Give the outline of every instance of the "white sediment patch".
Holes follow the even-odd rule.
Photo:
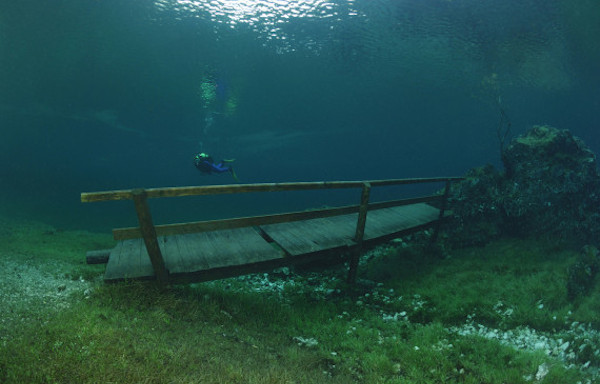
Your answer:
[[[0,282],[0,307],[2,311],[0,318],[0,343],[4,344],[15,335],[14,330],[21,324],[27,324],[34,322],[42,325],[47,322],[51,315],[69,307],[71,302],[70,298],[74,295],[78,295],[82,298],[89,296],[92,284],[80,278],[74,280],[50,271],[59,269],[59,266],[41,263],[25,262],[18,261],[14,258],[8,258],[4,254],[0,258],[0,268],[2,275]]]
[[[578,369],[585,371],[596,379],[600,377],[600,367],[595,366],[585,356],[592,357],[597,361],[600,357],[600,331],[594,329],[588,324],[583,324],[576,322],[571,322],[567,330],[560,331],[556,333],[539,332],[529,327],[521,327],[504,331],[479,324],[470,319],[462,326],[449,328],[449,332],[462,336],[476,336],[496,341],[503,345],[507,345],[519,350],[540,351],[547,355],[563,362],[565,367]],[[543,369],[537,373],[544,372]]]
[[[527,327],[506,330],[491,328],[476,322],[474,315],[467,317],[465,324],[446,328],[449,335],[459,337],[478,336],[520,350],[533,352],[540,351],[570,369],[578,369],[594,380],[600,379],[600,368],[597,363],[600,359],[600,331],[595,329],[591,325],[579,323],[565,318],[566,329],[555,332],[540,332],[535,329]],[[273,294],[285,301],[288,292],[308,294],[315,299],[326,299],[340,294],[339,289],[335,289],[335,283],[340,277],[322,273],[306,273],[301,276],[288,271],[286,273],[249,275],[208,283],[217,286],[223,286],[227,289],[239,289],[244,292],[252,291]],[[428,308],[428,302],[418,294],[406,295],[402,296],[380,283],[370,282],[372,287],[369,291],[358,297],[355,304],[368,307],[380,313],[383,321],[411,323],[411,315]],[[533,382],[540,382],[548,372],[549,366],[542,364],[534,374],[525,378]],[[493,309],[502,317],[512,317],[513,310],[498,303]],[[386,305],[400,302],[405,303],[407,310],[388,313],[385,309]],[[439,348],[453,348],[449,338],[438,343]],[[346,318],[350,321],[363,322],[359,319],[351,319],[345,311],[339,318]],[[296,342],[303,344],[300,338]]]

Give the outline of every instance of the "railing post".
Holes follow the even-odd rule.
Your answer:
[[[367,216],[371,185],[369,182],[364,182],[362,188],[361,201],[359,211],[355,235],[354,240],[357,244],[352,253],[350,261],[348,279],[348,283],[354,283],[356,280],[358,265],[363,242],[365,228]]]
[[[447,179],[446,182],[442,201],[437,222],[435,223],[434,230],[433,234],[431,238],[431,244],[435,243],[438,237],[442,219],[444,218],[445,210],[446,210],[447,202],[450,192],[451,184],[451,180]]]
[[[165,266],[161,251],[159,247],[155,229],[152,220],[151,214],[147,202],[147,195],[145,189],[136,189],[132,191],[132,195],[140,227],[148,254],[150,258],[156,277],[159,283],[164,284],[168,281],[168,272]]]

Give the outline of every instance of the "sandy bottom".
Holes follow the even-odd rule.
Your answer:
[[[85,243],[95,244],[106,240],[107,236],[84,232],[60,231],[50,226],[35,222],[12,220],[0,217],[0,270],[2,274],[0,278],[0,306],[2,313],[0,320],[0,341],[5,344],[10,339],[14,329],[21,325],[32,324],[42,326],[57,312],[67,309],[74,299],[89,297],[93,287],[102,278],[99,273],[95,281],[88,281],[76,274],[79,267],[85,263]]]

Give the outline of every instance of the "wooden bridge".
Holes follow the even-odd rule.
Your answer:
[[[447,177],[441,178],[400,179],[363,181],[311,182],[225,185],[140,189],[82,193],[81,202],[91,202],[113,200],[133,200],[140,227],[114,229],[113,234],[118,243],[113,250],[88,252],[88,262],[107,262],[104,281],[117,281],[127,279],[156,279],[162,283],[181,283],[211,280],[269,270],[288,265],[310,262],[332,253],[350,255],[349,281],[355,281],[360,252],[364,244],[381,241],[434,225],[433,242],[437,235],[437,227],[443,217],[451,182],[463,178]],[[239,218],[161,225],[154,225],[147,202],[147,198],[155,198],[235,193],[293,191],[347,188],[361,189],[360,204],[340,207]],[[369,203],[371,188],[415,183],[445,183],[444,193],[406,199]],[[426,203],[438,201],[438,209]]]

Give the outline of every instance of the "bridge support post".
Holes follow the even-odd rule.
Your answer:
[[[451,180],[446,180],[445,187],[438,218],[437,222],[435,223],[434,230],[433,234],[430,240],[433,245],[437,240],[441,223],[444,217],[448,198],[450,193],[451,185]]]
[[[168,272],[165,266],[163,258],[158,243],[156,232],[152,220],[151,214],[147,202],[147,192],[143,189],[136,189],[132,191],[132,195],[141,231],[157,280],[161,284],[165,284],[168,280]]]
[[[369,200],[370,196],[371,184],[367,182],[364,182],[362,188],[361,201],[354,240],[357,244],[352,252],[350,261],[348,279],[348,283],[354,283],[356,279],[360,255],[361,253],[367,216]]]

